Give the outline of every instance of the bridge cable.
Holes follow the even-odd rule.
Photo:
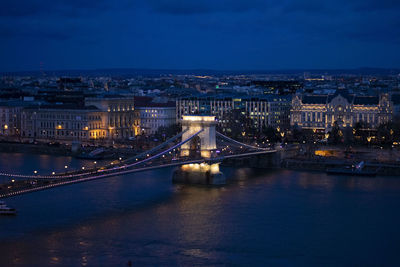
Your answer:
[[[97,173],[99,171],[90,171],[92,172],[87,172],[67,175],[67,174],[52,175],[52,176],[48,175],[44,176],[38,175],[28,175],[16,174],[4,173],[0,173],[0,176],[5,176],[22,178],[43,179],[71,178],[76,177]],[[175,145],[170,148],[151,157],[134,163],[109,169],[104,170],[104,172],[112,171],[114,170],[121,169],[125,169],[139,164],[144,163],[150,160],[155,159],[169,152],[178,147],[179,147],[192,139],[204,130],[202,128],[201,130],[191,136],[185,140]],[[169,139],[168,142],[169,142],[173,141]],[[148,152],[147,150],[146,154],[150,154]],[[176,135],[174,138],[176,139]]]
[[[222,133],[216,131],[216,135],[217,135],[223,138],[224,139],[225,139],[238,145],[254,149],[261,150],[270,150],[267,148],[258,147],[242,143],[231,138],[227,136],[222,134]]]
[[[129,161],[138,159],[144,157],[148,154],[150,154],[154,152],[159,150],[159,149],[172,142],[183,135],[184,133],[188,131],[188,129],[184,130],[186,131],[181,132],[178,134],[170,138],[161,144],[147,151],[143,152],[139,154],[124,160],[124,161],[121,162],[129,162]]]

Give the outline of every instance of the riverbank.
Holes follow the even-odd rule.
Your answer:
[[[358,162],[354,160],[338,159],[316,158],[309,159],[301,158],[289,158],[283,160],[281,166],[282,168],[290,170],[305,171],[311,171],[326,172],[326,169],[347,166],[357,164]],[[364,169],[369,170],[377,170],[377,175],[384,176],[400,176],[400,163],[387,163],[370,161],[366,161]]]
[[[0,152],[15,153],[24,153],[39,154],[43,154],[63,156],[72,156],[71,147],[70,147],[63,145],[59,145],[55,146],[55,145],[33,144],[18,143],[10,142],[0,142]]]
[[[394,159],[398,158],[398,151],[387,151],[379,149],[370,149],[364,148],[353,151],[350,159],[344,159],[344,149],[336,148],[325,148],[315,148],[315,151],[331,151],[334,149],[343,154],[337,153],[340,156],[330,157],[314,156],[315,152],[310,157],[300,153],[296,156],[287,158],[281,160],[281,164],[274,167],[291,170],[304,171],[314,171],[325,172],[327,168],[341,167],[348,165],[356,164],[361,161],[365,161],[365,168],[369,169],[378,170],[378,175],[391,176],[400,176],[400,162],[386,160],[392,158]],[[6,142],[0,142],[0,152],[13,153],[41,154],[59,156],[77,156],[71,150],[71,146],[63,144],[46,144],[38,143],[32,144],[13,142]],[[110,158],[129,157],[133,156],[142,152],[127,148],[113,148],[108,147],[106,153],[110,155]],[[240,166],[244,167],[248,166],[249,162],[241,162],[239,160],[225,161],[221,165],[231,167]],[[271,164],[263,166],[255,166],[258,164],[249,164],[254,168],[268,169],[272,168]],[[385,159],[385,161],[379,161],[378,158]],[[305,151],[305,148],[298,151]]]
[[[59,156],[77,156],[78,153],[72,152],[70,145],[60,144],[53,144],[31,143],[8,142],[4,141],[0,143],[0,152],[11,153],[20,153],[37,154],[41,154]],[[144,152],[140,150],[141,151],[125,148],[116,148],[104,147],[107,151],[107,158],[111,158],[128,157]],[[84,147],[79,151],[89,151],[93,150],[98,147]]]

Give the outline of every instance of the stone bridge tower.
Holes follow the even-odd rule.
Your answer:
[[[198,135],[199,139],[195,138],[181,146],[181,156],[190,156],[191,143],[192,141],[197,142],[200,138],[200,149],[201,157],[207,160],[216,156],[216,131],[215,127],[217,123],[214,116],[184,115],[182,118],[182,130],[185,133],[181,136],[184,141],[198,132],[201,131]],[[211,162],[202,162],[204,163],[187,164],[177,168],[173,174],[173,182],[178,183],[208,184],[212,184],[216,185],[225,184],[225,176],[219,169],[219,163]]]
[[[185,140],[194,134],[202,130],[203,130],[198,136],[200,139],[200,145],[201,157],[206,158],[210,158],[215,156],[216,146],[216,131],[215,127],[217,123],[214,116],[187,115],[183,115],[182,118],[182,131],[186,131],[182,136],[182,140]],[[181,156],[189,156],[190,146],[191,142],[187,142],[181,146]]]

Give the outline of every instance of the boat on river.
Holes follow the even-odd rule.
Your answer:
[[[16,210],[13,208],[8,207],[5,202],[1,201],[0,202],[0,215],[16,215]]]
[[[361,162],[354,166],[348,166],[333,168],[328,168],[326,171],[327,174],[343,175],[358,176],[376,176],[378,171],[379,170],[365,170],[364,168],[365,164],[363,160]]]

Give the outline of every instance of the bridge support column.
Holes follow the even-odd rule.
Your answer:
[[[183,165],[175,170],[173,174],[173,178],[172,179],[174,183],[197,184],[218,185],[222,185],[226,183],[225,175],[219,170],[219,163],[208,164],[206,163],[202,163],[200,164],[189,164]]]

